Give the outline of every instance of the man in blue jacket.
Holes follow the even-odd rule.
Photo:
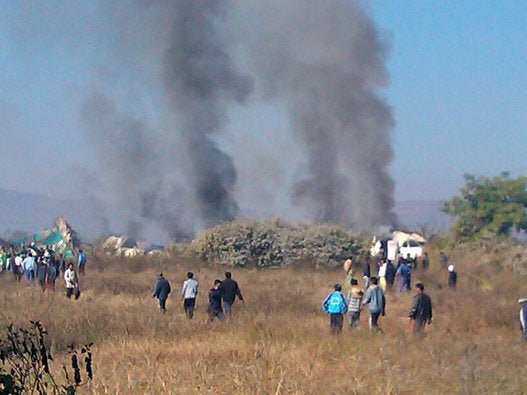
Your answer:
[[[155,292],[154,290],[153,297],[158,297],[158,303],[160,311],[164,313],[166,312],[166,301],[171,291],[170,285],[167,279],[164,278],[163,273],[160,273],[159,277],[156,283]]]
[[[348,306],[347,302],[345,298],[341,292],[341,284],[334,284],[334,292],[327,296],[322,305],[323,310],[330,315],[330,326],[332,333],[337,334],[342,331],[343,323],[343,317],[347,312]]]

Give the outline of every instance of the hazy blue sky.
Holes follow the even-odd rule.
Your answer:
[[[396,155],[392,168],[392,174],[396,181],[396,199],[426,198],[450,198],[463,184],[462,174],[467,173],[492,177],[502,171],[510,171],[513,176],[527,175],[524,158],[527,148],[527,56],[527,2],[521,0],[499,1],[443,1],[385,1],[371,2],[375,20],[389,38],[392,46],[388,64],[392,82],[385,93],[395,112],[396,125],[393,134],[393,147]]]
[[[393,110],[396,124],[392,131],[392,146],[395,156],[389,170],[395,182],[395,200],[448,199],[462,186],[464,173],[493,176],[502,171],[510,171],[513,176],[525,175],[525,157],[527,150],[527,0],[485,1],[478,0],[402,1],[394,0],[366,2],[382,37],[390,44],[387,66],[392,81],[383,92]],[[0,155],[3,171],[0,186],[9,189],[57,195],[74,195],[76,186],[70,176],[91,165],[93,149],[85,138],[80,113],[87,93],[95,88],[112,93],[115,100],[138,107],[153,120],[157,114],[155,92],[143,87],[156,85],[156,50],[144,53],[142,44],[136,53],[130,43],[135,39],[148,41],[133,29],[120,31],[120,13],[100,15],[100,3],[93,1],[60,2],[0,0]],[[254,135],[283,124],[283,110],[255,104],[239,114],[233,113],[232,125],[243,127]],[[222,144],[233,149],[238,143],[235,138],[227,136]],[[127,26],[141,27],[144,15],[136,15],[137,21],[127,21]],[[266,148],[274,145],[260,135]],[[114,48],[125,48],[122,54]]]

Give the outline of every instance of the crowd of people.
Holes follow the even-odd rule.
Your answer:
[[[359,328],[361,311],[367,307],[369,314],[368,327],[374,331],[382,331],[377,324],[380,317],[385,315],[386,302],[385,291],[392,291],[397,279],[397,293],[411,291],[412,272],[418,268],[418,260],[409,256],[399,258],[396,266],[386,258],[382,250],[374,259],[377,272],[376,276],[371,275],[370,261],[365,263],[362,279],[365,291],[360,287],[355,275],[351,258],[345,261],[343,267],[346,274],[346,283],[349,287],[346,297],[343,293],[341,285],[335,283],[333,292],[325,298],[322,304],[323,311],[330,315],[330,328],[333,333],[341,333],[345,315],[349,314],[348,324],[352,328]],[[57,279],[63,278],[67,298],[80,298],[79,275],[84,275],[87,259],[85,253],[79,249],[75,266],[71,260],[67,264],[62,253],[57,255],[51,246],[38,248],[30,246],[17,250],[13,247],[0,247],[0,271],[11,272],[17,282],[23,281],[29,286],[38,286],[44,291],[55,291]],[[232,307],[237,297],[240,302],[244,301],[239,285],[232,277],[231,272],[227,271],[223,280],[216,279],[208,293],[208,321],[221,320],[232,315]],[[432,322],[432,302],[430,296],[424,292],[425,287],[423,283],[415,284],[416,291],[408,317],[412,324],[413,332],[416,336],[422,336],[426,325]],[[192,272],[188,272],[181,291],[181,299],[184,311],[188,319],[193,319],[199,284]],[[161,312],[166,313],[166,302],[171,291],[170,282],[160,273],[153,295],[158,301],[158,306]],[[455,288],[458,276],[454,265],[450,263],[444,252],[440,252],[440,268],[449,270],[447,282],[450,288]],[[518,300],[521,306],[519,318],[523,340],[527,342],[527,297]],[[426,251],[421,258],[421,268],[426,271],[430,264]]]
[[[322,304],[322,309],[330,315],[330,328],[333,333],[341,333],[345,315],[349,313],[348,320],[350,328],[359,328],[361,311],[367,308],[369,315],[368,325],[371,330],[382,332],[378,324],[379,318],[385,315],[386,305],[386,298],[385,293],[394,291],[400,293],[412,290],[412,273],[419,268],[425,271],[430,267],[430,261],[426,251],[419,260],[409,255],[399,257],[395,266],[392,261],[387,259],[382,248],[373,260],[377,273],[373,276],[369,261],[365,261],[362,273],[362,287],[358,284],[357,273],[351,258],[346,260],[343,265],[346,276],[345,284],[349,289],[346,296],[343,292],[341,284],[335,284],[332,293],[325,298]],[[408,317],[412,325],[413,333],[417,336],[423,336],[425,324],[430,324],[432,320],[432,302],[430,296],[425,293],[425,285],[420,282],[415,285],[415,291]],[[457,279],[457,273],[453,264],[449,264],[447,256],[442,252],[440,253],[441,267],[448,270],[448,285],[451,289],[456,287]]]
[[[351,259],[347,259],[343,264],[343,268],[346,274],[346,284],[350,287],[346,297],[342,292],[341,284],[334,284],[333,292],[326,297],[322,304],[322,308],[330,317],[330,328],[333,333],[341,333],[345,315],[349,314],[349,328],[358,328],[361,312],[366,307],[369,311],[369,329],[382,332],[378,325],[379,316],[385,316],[386,301],[385,292],[393,290],[394,284],[397,278],[397,293],[406,292],[412,289],[411,280],[413,271],[419,269],[418,260],[409,256],[399,258],[396,268],[391,261],[387,260],[381,248],[380,253],[374,258],[378,276],[371,276],[370,263],[366,261],[363,272],[364,290],[358,285]],[[418,337],[423,337],[426,324],[432,323],[432,301],[430,297],[425,291],[425,285],[420,282],[415,285],[415,293],[408,316],[411,324],[413,334]],[[450,263],[446,254],[442,250],[439,255],[441,270],[448,270],[447,284],[449,288],[455,289],[457,284],[458,276],[454,265]],[[527,343],[527,298],[521,298],[517,301],[521,306],[519,314],[520,329],[523,341]],[[430,264],[429,255],[425,252],[421,258],[421,270],[427,270]]]
[[[18,249],[12,246],[8,248],[0,247],[0,268],[2,272],[11,272],[16,281],[20,282],[24,281],[28,286],[34,286],[38,285],[44,291],[55,291],[57,279],[63,279],[67,298],[74,296],[76,300],[80,297],[79,273],[84,274],[87,259],[85,253],[80,249],[77,255],[77,264],[76,268],[71,259],[67,264],[63,254],[56,254],[54,249],[50,246],[38,247],[31,245],[28,247],[22,247]]]
[[[237,298],[240,302],[244,301],[239,285],[232,277],[232,272],[226,271],[224,280],[218,279],[214,280],[212,288],[208,291],[208,320],[213,322],[216,318],[221,321],[231,316],[232,312],[232,306]],[[181,300],[183,304],[183,308],[188,319],[193,319],[195,310],[196,298],[199,291],[199,283],[194,277],[193,272],[187,272],[187,278],[183,283],[181,291]],[[166,313],[166,302],[171,291],[171,287],[169,281],[160,273],[155,286],[155,289],[152,296],[158,299],[158,306],[161,312]]]

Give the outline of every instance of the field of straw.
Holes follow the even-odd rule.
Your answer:
[[[79,301],[65,299],[62,282],[58,282],[56,292],[49,294],[15,282],[7,272],[0,279],[4,295],[0,300],[1,328],[11,323],[23,326],[31,320],[40,320],[48,330],[55,364],[67,363],[67,345],[92,342],[94,380],[79,389],[79,393],[110,394],[474,394],[517,394],[526,392],[527,380],[524,370],[526,345],[521,343],[518,328],[518,297],[527,295],[526,279],[498,265],[479,265],[467,258],[455,260],[459,276],[457,290],[446,288],[447,273],[439,268],[437,254],[432,252],[431,268],[426,272],[418,271],[413,276],[413,282],[422,281],[433,300],[434,316],[432,325],[426,327],[427,336],[422,341],[412,337],[407,316],[413,294],[387,294],[386,316],[379,319],[383,334],[370,333],[367,327],[367,310],[362,313],[360,330],[353,331],[345,325],[342,335],[330,335],[328,317],[321,310],[321,302],[335,283],[345,281],[341,271],[290,268],[273,270],[233,269],[233,278],[237,280],[245,298],[245,304],[235,303],[230,322],[206,322],[207,293],[215,278],[223,278],[224,267],[213,267],[177,262],[167,257],[153,257],[130,260],[89,257],[86,275],[81,280],[82,295]],[[182,283],[188,270],[193,270],[201,288],[194,320],[190,321],[185,317],[179,298]],[[159,271],[163,271],[174,289],[168,301],[166,315],[159,312],[151,295]]]

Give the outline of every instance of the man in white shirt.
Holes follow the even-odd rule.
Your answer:
[[[192,320],[194,313],[196,296],[197,296],[199,286],[197,281],[193,277],[193,273],[188,271],[187,276],[187,280],[184,281],[182,291],[182,296],[183,304],[185,312],[188,318]]]
[[[66,289],[66,294],[67,298],[71,298],[75,291],[76,287],[78,287],[78,280],[77,275],[73,268],[73,263],[69,263],[67,269],[64,274],[64,277]],[[77,298],[77,295],[74,296]]]

